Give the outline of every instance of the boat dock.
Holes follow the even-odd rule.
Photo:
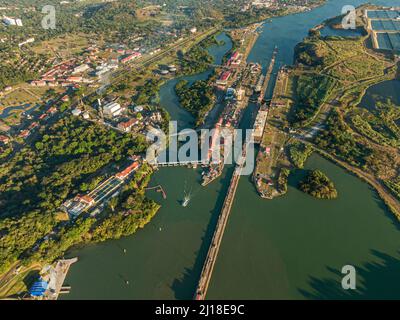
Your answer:
[[[71,287],[63,287],[63,284],[71,266],[73,264],[78,261],[78,258],[69,259],[59,260],[54,268],[53,267],[50,271],[49,289],[46,293],[45,300],[57,300],[59,295],[63,293],[69,293]]]
[[[194,298],[196,300],[204,300],[206,296],[214,267],[228,220],[236,193],[245,159],[247,144],[244,144],[241,158],[237,162],[237,166],[233,174],[227,194],[225,198],[213,237],[203,267],[196,291]]]

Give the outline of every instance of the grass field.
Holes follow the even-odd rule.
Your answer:
[[[60,56],[64,59],[71,57],[75,54],[80,52],[84,49],[89,46],[89,40],[91,39],[88,35],[82,34],[69,34],[52,39],[51,40],[42,42],[41,44],[33,47],[32,49],[35,53],[42,54],[49,54],[53,56]]]

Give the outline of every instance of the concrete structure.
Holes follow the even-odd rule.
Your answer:
[[[21,47],[26,44],[33,43],[35,40],[35,38],[28,38],[28,39],[18,44],[19,47]]]
[[[371,34],[371,38],[374,49],[377,49],[391,51],[395,53],[400,51],[400,10],[395,8],[391,8],[390,10],[366,10],[364,15],[367,20],[367,28]]]
[[[203,267],[194,298],[196,300],[205,300],[207,292],[217,258],[224,233],[232,207],[234,199],[241,175],[245,159],[248,144],[244,144],[243,146],[241,158],[239,159],[231,180],[230,184],[217,224],[208,252],[206,259],[204,263]]]
[[[256,119],[255,119],[253,136],[255,144],[256,143],[261,143],[262,138],[266,122],[268,114],[268,111],[266,110],[260,110],[257,115]]]
[[[238,101],[242,101],[244,99],[245,95],[245,90],[241,88],[238,90],[237,91],[236,97]]]
[[[103,108],[103,113],[105,117],[107,117],[111,118],[116,117],[122,114],[123,110],[120,104],[115,102],[113,102],[106,104]]]
[[[217,85],[226,86],[228,81],[231,76],[231,72],[230,71],[226,71],[222,73],[220,77],[216,82]]]
[[[84,64],[80,65],[74,68],[74,69],[72,73],[73,74],[75,74],[84,72],[90,68],[87,64]]]

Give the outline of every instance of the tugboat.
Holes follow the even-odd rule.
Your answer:
[[[185,180],[184,196],[182,203],[183,208],[184,207],[187,207],[191,199],[191,191],[187,192],[186,191],[186,182]]]
[[[187,207],[187,206],[189,203],[191,199],[190,194],[188,194],[184,196],[184,201],[183,199],[182,205],[183,207]]]

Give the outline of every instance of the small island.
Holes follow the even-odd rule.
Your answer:
[[[306,178],[301,182],[299,186],[302,191],[314,197],[321,199],[336,199],[338,195],[337,191],[332,181],[322,172],[318,170],[314,170],[309,172]]]

